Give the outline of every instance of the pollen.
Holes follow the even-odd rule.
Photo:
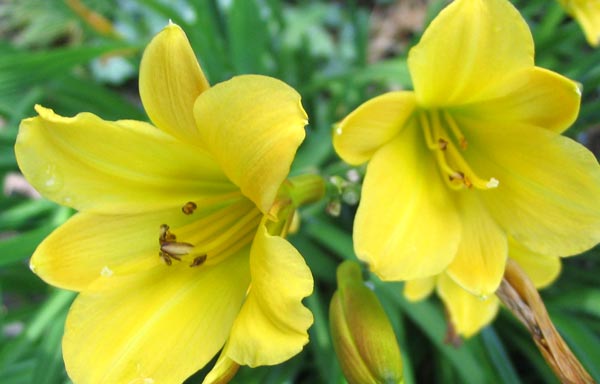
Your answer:
[[[161,251],[169,254],[172,256],[178,256],[187,255],[193,249],[193,245],[187,243],[181,242],[165,242],[160,246]]]
[[[111,277],[113,275],[113,271],[107,266],[104,266],[100,272],[100,275],[104,277]]]
[[[187,215],[189,215],[193,214],[197,207],[196,203],[195,203],[191,201],[189,202],[187,202],[182,208],[182,212]]]

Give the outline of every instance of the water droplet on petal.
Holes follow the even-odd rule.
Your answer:
[[[111,277],[113,275],[113,271],[107,266],[104,266],[101,271],[100,274],[101,276],[106,277]]]
[[[34,273],[36,273],[36,267],[31,261],[29,265],[30,270]]]
[[[62,176],[54,164],[48,164],[43,172],[42,176],[43,180],[40,186],[43,191],[48,193],[55,192],[61,189],[63,185]]]
[[[341,126],[337,126],[335,129],[335,133],[338,135],[341,135],[342,133],[342,128]]]

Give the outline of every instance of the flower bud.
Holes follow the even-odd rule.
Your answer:
[[[330,324],[334,347],[344,375],[350,384],[380,383],[385,384],[402,383],[402,362],[400,352],[395,335],[383,308],[374,292],[367,288],[362,280],[360,267],[356,262],[346,261],[339,266],[337,272],[338,290],[334,293],[330,306]]]

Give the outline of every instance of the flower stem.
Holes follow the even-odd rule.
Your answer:
[[[540,295],[529,278],[514,261],[509,259],[503,280],[496,294],[511,312],[523,323],[530,333],[536,345],[547,362],[561,382],[580,384],[594,383],[594,381],[569,348],[556,329],[550,319]]]
[[[297,208],[302,205],[318,201],[324,196],[325,190],[325,183],[321,176],[314,174],[304,174],[289,178],[286,184],[288,194],[292,200],[294,206]]]

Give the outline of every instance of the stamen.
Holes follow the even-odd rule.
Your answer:
[[[216,248],[220,248],[222,244],[231,244],[233,239],[237,240],[241,236],[249,231],[254,231],[260,220],[260,211],[256,209],[253,209],[240,219],[232,226],[205,243],[198,243],[197,245],[198,249],[202,249],[206,254]]]
[[[196,210],[197,206],[195,202],[189,201],[191,202],[187,202],[182,208],[182,212],[187,215],[191,215]]]
[[[442,172],[448,176],[448,178],[443,178],[449,188],[456,190],[461,189],[462,185],[463,175],[451,167],[448,163],[445,152],[449,145],[453,145],[449,141],[441,137],[440,136],[441,127],[440,126],[440,120],[437,113],[431,115],[432,122],[430,124],[426,115],[421,113],[421,122],[427,124],[424,128],[426,140],[431,140],[432,145],[428,147],[433,150],[439,167]],[[437,141],[437,145],[432,143],[436,143],[435,138]]]
[[[430,114],[431,114],[431,122],[433,138],[438,140],[438,144],[440,140],[446,143],[446,146],[450,140],[450,137],[446,138],[442,137],[442,131],[445,135],[446,132],[443,129],[439,115],[439,111],[437,110],[432,110]]]
[[[448,146],[448,142],[445,140],[441,138],[438,140],[439,149],[443,150],[442,151],[446,150],[447,146]]]
[[[199,244],[208,241],[234,225],[238,222],[241,215],[245,215],[256,208],[245,201],[241,201],[241,202],[233,204],[223,209],[220,209],[205,217],[194,221],[189,228],[192,229],[186,237],[188,241],[194,244]],[[198,231],[197,228],[202,228],[202,231]]]
[[[462,156],[453,144],[449,146],[448,154],[456,164],[457,167],[462,170],[462,171],[465,176],[464,183],[467,188],[472,188],[473,186],[479,189],[487,189],[497,187],[499,183],[495,178],[493,178],[487,181],[479,178]],[[494,179],[497,182],[493,182]]]
[[[478,177],[457,148],[455,142],[448,136],[447,131],[450,130],[454,139],[458,142],[460,147],[463,151],[467,149],[468,144],[466,139],[453,117],[446,111],[431,110],[431,111],[419,113],[419,120],[424,133],[426,143],[428,148],[433,151],[438,165],[443,174],[448,175],[444,179],[447,185],[454,190],[458,190],[463,187],[470,188],[475,187],[479,189],[488,189],[497,187],[499,183],[498,179],[492,178],[486,181]],[[443,113],[443,119],[440,119],[440,113]]]
[[[234,253],[241,248],[250,244],[256,234],[256,230],[262,217],[261,212],[253,205],[247,201],[240,202],[229,205],[178,229],[178,234],[188,242],[176,241],[177,236],[171,232],[167,224],[160,225],[159,238],[160,249],[159,255],[168,266],[172,265],[173,260],[182,261],[188,261],[190,267],[197,267],[207,263],[214,264]],[[193,202],[189,202],[181,208],[184,213],[186,207],[196,206]]]
[[[175,234],[171,233],[168,225],[164,224],[160,225],[159,238],[159,244],[160,246],[159,257],[161,257],[168,266],[172,265],[172,258],[178,261],[182,261],[180,256],[187,255],[193,249],[193,245],[188,243],[180,242],[175,242],[176,238]]]
[[[164,252],[159,252],[158,254],[163,260],[167,266],[171,266],[172,265],[171,256],[168,255],[163,253]]]
[[[160,248],[162,252],[171,255],[172,257],[185,255],[189,254],[193,247],[191,244],[182,242],[163,242]]]
[[[468,146],[468,142],[454,119],[451,114],[444,110],[443,115],[444,119],[449,126],[452,133],[459,143],[462,150],[466,150]]]
[[[443,179],[449,187],[454,190],[459,190],[462,186],[462,182],[464,175],[456,171],[450,167],[443,152],[438,150],[437,149],[434,153],[439,167],[442,172],[449,176]],[[455,181],[459,181],[458,183]]]
[[[176,238],[175,234],[174,234],[169,231],[170,227],[166,224],[161,224],[160,228],[159,242],[169,241],[173,241],[177,239]]]
[[[438,149],[438,146],[433,139],[431,126],[427,117],[426,113],[422,112],[423,113],[419,113],[419,118],[424,134],[427,146],[429,149],[434,150]]]

